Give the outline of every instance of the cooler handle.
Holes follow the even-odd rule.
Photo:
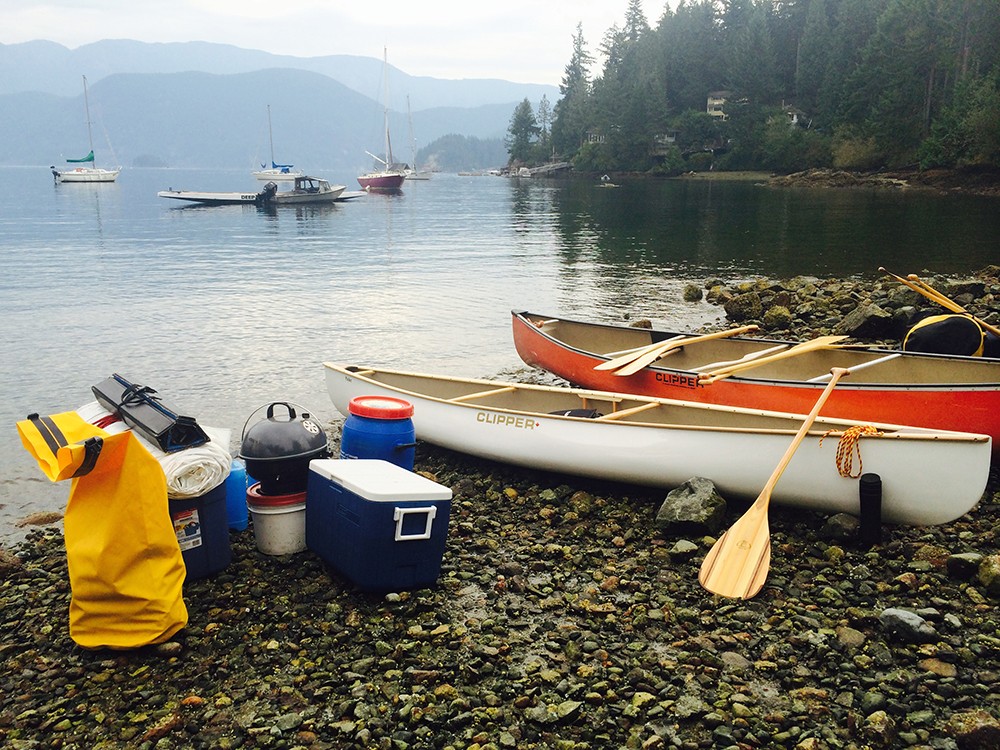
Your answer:
[[[394,507],[394,517],[396,524],[394,541],[399,541],[428,540],[431,536],[432,525],[437,511],[437,506],[432,506],[421,508],[408,508]],[[403,535],[402,530],[403,522],[406,516],[415,513],[426,513],[426,525],[423,533],[417,534]]]

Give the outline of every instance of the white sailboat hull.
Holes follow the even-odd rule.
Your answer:
[[[418,439],[467,454],[536,469],[671,489],[696,476],[711,479],[724,497],[752,499],[760,493],[802,422],[802,416],[592,391],[429,376],[382,369],[352,368],[326,363],[327,388],[336,409],[346,416],[351,399],[363,395],[385,395],[404,399],[414,405],[413,421]],[[878,474],[882,481],[882,519],[889,524],[931,525],[950,522],[972,509],[982,496],[989,474],[991,441],[985,436],[882,424],[884,435],[859,440],[865,471]],[[826,429],[843,430],[853,422],[820,417],[799,447],[771,495],[774,502],[823,512],[859,514],[859,482],[840,475],[836,466],[837,434],[820,441]],[[626,409],[652,402],[659,404],[641,413],[650,415],[662,410],[665,421],[654,421],[652,416],[597,419],[549,414],[584,405],[607,412],[613,404]]]
[[[266,169],[255,171],[252,173],[255,178],[262,181],[280,181],[289,182],[294,181],[297,177],[301,177],[305,174],[301,170],[291,171],[284,171],[280,169]]]
[[[54,177],[57,182],[66,183],[90,183],[115,182],[121,170],[111,170],[100,168],[79,168],[68,170],[59,170],[53,167],[52,172]]]

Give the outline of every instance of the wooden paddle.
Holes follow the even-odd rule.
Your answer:
[[[710,384],[739,372],[757,367],[783,359],[800,355],[809,352],[822,349],[836,348],[832,345],[848,337],[844,335],[836,336],[822,336],[796,345],[784,351],[768,356],[745,362],[735,364],[709,371],[699,373],[699,384],[704,385]]]
[[[757,325],[748,325],[740,327],[697,336],[679,336],[659,342],[643,349],[595,366],[594,370],[616,370],[615,375],[620,376],[627,376],[637,372],[671,351],[692,344],[712,340],[731,337],[745,333],[753,332],[759,330]]]
[[[593,370],[612,370],[628,364],[644,354],[656,349],[663,347],[668,344],[686,339],[687,337],[683,335],[677,335],[665,340],[648,345],[627,350],[612,359],[594,366]]]
[[[770,563],[770,544],[768,520],[768,507],[774,487],[841,377],[851,372],[843,368],[832,368],[830,381],[816,402],[754,503],[716,542],[703,561],[699,575],[699,583],[711,593],[729,597],[749,599],[758,593],[766,579]]]
[[[946,308],[956,313],[967,315],[973,320],[982,328],[987,330],[995,335],[1000,336],[1000,329],[973,315],[960,305],[933,288],[930,284],[922,280],[915,274],[909,274],[908,279],[918,285],[924,295]]]
[[[1000,328],[995,327],[971,314],[963,307],[938,291],[922,280],[915,274],[909,274],[907,278],[901,277],[889,271],[883,267],[879,267],[879,271],[883,272],[935,303],[954,313],[967,315],[983,328],[1000,337]]]

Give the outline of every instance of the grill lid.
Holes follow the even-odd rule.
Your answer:
[[[294,406],[288,402],[274,402],[267,406],[266,417],[250,426],[249,418],[244,426],[239,457],[250,461],[272,461],[292,458],[325,457],[329,449],[327,436],[320,424],[305,411],[297,415]],[[284,407],[284,411],[275,412],[275,407]]]

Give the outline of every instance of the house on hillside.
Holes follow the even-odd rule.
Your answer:
[[[728,118],[724,110],[727,100],[731,95],[731,91],[714,91],[708,93],[706,111],[710,116],[718,118],[724,122]]]
[[[651,150],[651,154],[655,157],[664,157],[672,147],[675,146],[679,130],[669,130],[664,133],[654,135]]]
[[[798,126],[808,128],[810,124],[804,112],[793,105],[782,102],[782,111],[790,126],[793,128]]]

